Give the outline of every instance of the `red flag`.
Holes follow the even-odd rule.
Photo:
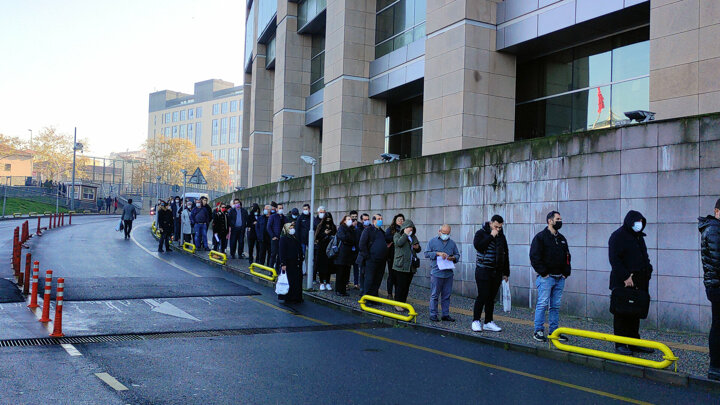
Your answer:
[[[599,87],[597,88],[598,104],[598,113],[599,115],[604,108],[605,108],[604,99],[604,98]]]

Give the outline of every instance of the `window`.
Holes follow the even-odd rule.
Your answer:
[[[227,114],[228,112],[228,102],[224,102],[222,103],[221,112],[223,114]]]
[[[154,120],[153,124],[156,125],[157,123],[157,115],[156,115],[152,118],[154,118]]]
[[[198,119],[202,117],[202,107],[197,107],[196,110],[196,118],[198,118]]]
[[[325,46],[325,39],[324,35],[312,35],[311,60],[311,84],[310,93],[313,94],[324,87],[324,68]]]
[[[228,138],[228,118],[223,118],[221,119],[220,132],[220,144],[222,145],[227,144]]]
[[[187,124],[187,138],[190,142],[194,144],[195,143],[194,138],[193,127],[194,129],[194,124],[190,123],[192,124]]]
[[[238,101],[236,100],[234,100],[230,102],[230,112],[236,112],[238,107]]]
[[[228,158],[227,162],[231,170],[235,170],[235,165],[237,154],[237,148],[231,148],[229,149],[228,150]]]
[[[180,125],[179,130],[179,137],[182,139],[186,139],[187,137],[187,131],[186,133],[187,126],[183,124],[184,125]]]
[[[212,109],[212,115],[216,115],[219,114],[219,104],[215,103],[217,104],[213,104]]]
[[[649,109],[649,29],[645,27],[521,63],[517,66],[516,113],[515,127],[516,139],[526,139],[608,127],[626,119],[623,112]]]
[[[11,171],[12,164],[5,164],[5,171]]]
[[[259,2],[258,19],[258,35],[262,34],[270,23],[275,15],[276,15],[278,2],[275,0],[257,0],[252,3]]]
[[[230,128],[229,143],[232,144],[237,142],[237,125],[238,117],[234,116],[230,118]]]
[[[173,126],[172,129],[172,138],[177,138],[178,136],[178,126]]]
[[[194,118],[194,111],[196,111],[192,108],[191,108],[187,110],[187,116],[189,120],[193,120]]]
[[[185,121],[187,118],[187,114],[186,116],[187,111],[185,110],[181,110],[180,113],[180,121]]]
[[[202,127],[200,122],[199,122],[195,124],[195,144],[197,148],[201,148],[202,131]]]
[[[245,67],[247,68],[251,61],[252,57],[252,53],[254,42],[254,9],[257,2],[255,0],[251,5],[251,7],[247,14],[246,18],[245,49]]]
[[[426,0],[377,0],[376,7],[376,29],[375,38],[376,44],[375,53],[375,57],[378,58],[390,52],[421,38],[425,38]]]
[[[298,29],[300,29],[315,18],[319,14],[326,9],[327,0],[306,0],[301,2],[298,6]]]
[[[221,149],[219,155],[219,159],[227,162],[227,149]]]
[[[212,128],[211,141],[211,145],[214,146],[218,144],[218,121],[219,120],[216,119],[212,120]]]
[[[275,45],[276,43],[275,39],[274,33],[268,41],[266,47],[266,69],[274,69],[275,57]]]
[[[388,102],[387,108],[385,149],[386,153],[398,154],[402,158],[409,158],[421,156],[422,150],[422,144],[423,100],[422,96],[417,96],[408,100],[404,100],[394,103]]]
[[[172,122],[177,122],[179,117],[178,111],[176,111],[172,113]]]
[[[214,160],[218,160],[219,156],[219,151],[217,150],[213,150],[211,151],[213,159]]]
[[[170,137],[171,133],[170,134],[171,128],[169,127],[165,127],[163,131],[163,135],[166,137]]]
[[[95,200],[96,190],[95,188],[87,187],[82,186],[82,198],[88,200]]]
[[[169,123],[171,122],[170,113],[167,113],[165,114],[164,123]]]

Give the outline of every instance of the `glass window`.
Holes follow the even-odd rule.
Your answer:
[[[220,132],[220,144],[227,144],[228,140],[228,118],[223,118],[221,119]]]
[[[239,117],[234,116],[230,118],[230,128],[229,143],[233,144],[237,142],[237,118]]]
[[[241,110],[243,109],[243,100],[241,100],[243,99],[239,100],[239,105],[238,109]]]
[[[178,136],[178,126],[173,126],[172,129],[172,138],[177,138]]]
[[[306,0],[301,2],[298,6],[298,29],[300,29],[310,22],[316,17],[324,10],[326,9],[327,0]]]
[[[219,151],[217,150],[212,150],[212,154],[213,160],[218,160],[219,155]]]
[[[181,139],[185,139],[187,138],[186,127],[187,129],[186,125],[180,125],[179,128],[180,131],[179,136]]]
[[[212,115],[216,115],[219,114],[220,108],[218,103],[214,104],[213,103],[212,110]]]
[[[194,133],[193,128],[194,130],[194,124],[190,123],[192,124],[187,124],[187,138],[190,142],[194,144]]]
[[[177,122],[179,117],[178,111],[176,111],[172,113],[172,122]]]
[[[276,14],[277,10],[278,0],[257,0],[252,3],[259,2],[258,17],[258,34],[262,34],[270,23]]]
[[[236,100],[234,100],[230,102],[230,112],[236,112],[237,110],[238,105],[238,101]]]
[[[197,148],[200,148],[201,146],[202,131],[202,127],[200,122],[199,122],[195,124],[195,144]]]
[[[166,126],[164,135],[167,137],[171,137],[171,127],[167,127]]]
[[[644,41],[612,50],[612,81],[619,81],[634,78],[648,74],[649,70],[649,42]]]
[[[396,1],[384,0],[377,0],[376,5],[376,27],[375,40],[376,44],[375,57],[378,58],[390,52],[425,36],[426,4],[426,0],[400,0]]]
[[[214,146],[218,144],[218,136],[219,134],[218,121],[219,120],[216,119],[212,120],[212,128],[211,141],[211,145]]]
[[[228,112],[228,102],[224,102],[222,103],[221,112],[223,114],[227,114]]]
[[[636,110],[649,110],[649,77],[645,77],[638,79],[624,82],[612,85],[612,98],[611,103],[614,121],[619,120],[627,119],[623,113]],[[606,104],[608,103],[606,99]]]
[[[275,66],[273,64],[275,60],[275,35],[273,35],[267,43],[266,48],[266,69],[270,69]]]
[[[186,114],[186,110],[181,110],[180,113],[180,121],[185,121],[187,118]]]
[[[197,107],[196,110],[196,116],[198,119],[202,117],[202,107]]]
[[[311,60],[311,85],[310,94],[314,93],[324,87],[324,68],[325,46],[325,37],[322,35],[312,35]]]
[[[388,153],[398,154],[402,158],[408,158],[420,156],[422,153],[422,124],[423,116],[422,112],[423,104],[422,96],[418,96],[411,99],[395,103],[389,102],[387,106],[386,133],[385,151]]]
[[[220,150],[219,159],[222,160],[223,160],[227,162],[227,149],[222,149]]]
[[[247,14],[246,18],[245,49],[245,67],[247,67],[251,62],[253,46],[255,41],[254,36],[254,9],[257,1],[253,1],[250,9]]]
[[[228,158],[227,162],[231,169],[232,169],[236,168],[234,166],[236,161],[237,153],[237,148],[232,148],[228,149]]]
[[[194,118],[194,110],[195,109],[191,108],[187,110],[187,115],[189,120],[195,119]]]
[[[171,122],[170,113],[166,113],[165,115],[165,119],[164,123],[169,123]]]

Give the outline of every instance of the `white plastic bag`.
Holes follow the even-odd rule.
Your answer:
[[[307,274],[307,262],[305,261],[303,261],[302,266],[302,274],[305,275]]]
[[[121,218],[116,226],[116,231],[120,231],[124,229],[124,225],[122,220]]]
[[[511,310],[511,295],[509,283],[508,281],[503,280],[502,283],[502,295],[503,311],[506,312],[510,312]]]
[[[281,272],[276,283],[276,287],[275,290],[276,294],[280,295],[284,295],[288,293],[289,291],[289,283],[287,275],[285,272]]]

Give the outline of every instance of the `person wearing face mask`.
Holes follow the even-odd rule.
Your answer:
[[[245,231],[248,226],[248,220],[249,220],[247,211],[242,206],[240,200],[236,198],[229,210],[229,214],[228,219],[230,227],[230,254],[232,259],[235,259],[236,250],[239,258],[244,258],[244,253]]]
[[[533,237],[529,254],[531,265],[537,274],[536,283],[538,294],[535,314],[533,339],[542,342],[547,342],[544,327],[546,310],[548,312],[549,326],[549,333],[552,334],[559,326],[559,311],[566,278],[570,276],[571,270],[571,257],[567,241],[563,235],[558,232],[562,226],[562,218],[559,212],[551,211],[546,217],[547,227]],[[558,340],[565,343],[568,339],[565,335],[560,335]]]
[[[257,203],[253,203],[252,207],[248,216],[248,229],[247,234],[248,256],[249,263],[254,263],[254,253],[258,253],[257,246],[257,233],[256,231],[257,219],[260,215],[260,208]]]
[[[337,232],[337,228],[333,221],[332,215],[327,211],[315,232],[315,253],[317,257],[315,262],[320,284],[319,291],[331,291],[332,287],[330,283],[331,274],[334,273],[334,262],[328,258],[326,252],[327,247],[332,238]]]
[[[203,205],[201,200],[196,200],[195,204],[195,208],[191,211],[190,218],[195,236],[195,245],[198,250],[203,250],[201,249],[209,250],[207,236],[208,224],[210,223],[211,217],[207,210]]]
[[[269,252],[270,239],[266,229],[267,222],[270,215],[270,205],[265,205],[262,211],[256,219],[257,250],[256,262],[259,264],[266,265]]]
[[[192,243],[192,227],[190,218],[190,214],[193,206],[191,201],[187,201],[184,209],[181,209],[181,225],[183,238],[183,242]]]
[[[300,244],[296,230],[296,224],[294,221],[284,224],[279,244],[279,253],[278,260],[281,271],[287,274],[289,286],[289,290],[287,294],[277,296],[286,303],[303,303],[302,292],[302,281],[303,277],[301,267],[304,260],[304,253]]]
[[[393,268],[396,272],[396,287],[395,300],[406,303],[412,279],[420,264],[417,254],[422,250],[417,236],[417,231],[412,220],[405,220],[399,230],[393,237],[395,248]],[[401,307],[394,307],[398,312],[402,312],[406,310]]]
[[[317,210],[317,215],[313,218],[312,225],[312,229],[316,230],[324,218],[326,214],[326,210],[324,206],[320,206]],[[316,264],[316,269],[313,273],[313,282],[317,282],[319,275],[319,270],[318,272]],[[314,263],[317,264],[317,249],[315,249],[314,254],[315,258],[314,259]],[[317,240],[317,235],[315,232],[315,237]],[[313,241],[308,240],[308,243],[313,242]],[[305,232],[308,233],[310,232]]]
[[[353,288],[359,291],[362,284],[364,279],[364,271],[362,267],[360,258],[358,253],[355,263],[353,265]],[[356,231],[356,238],[358,242],[358,252],[359,250],[359,241],[362,234],[366,228],[370,226],[370,221],[368,213],[364,213],[360,216],[360,220],[357,223],[355,233]]]
[[[213,232],[213,250],[222,253],[226,250],[230,225],[228,217],[227,208],[226,204],[221,204],[218,210],[214,213],[212,222]]]
[[[477,252],[476,258],[475,277],[478,294],[474,306],[471,328],[474,332],[486,331],[499,332],[503,330],[493,322],[495,299],[502,280],[507,281],[510,273],[509,260],[509,250],[503,230],[504,219],[499,215],[494,215],[489,222],[485,223],[481,229],[477,231],[474,237],[473,244]],[[485,325],[480,320],[484,309],[485,315]]]
[[[285,223],[285,217],[283,211],[283,204],[275,204],[273,201],[273,212],[269,218],[267,225],[267,230],[270,237],[270,259],[269,266],[278,269],[277,263],[277,259],[279,251],[279,240],[283,226]]]
[[[630,210],[626,215],[622,226],[612,233],[608,242],[608,249],[609,261],[612,268],[609,281],[609,287],[611,291],[617,288],[635,288],[648,292],[653,267],[650,262],[644,238],[646,234],[643,231],[647,222],[644,216],[638,211]],[[636,338],[640,338],[639,332],[640,318],[614,313],[614,335]],[[618,354],[630,355],[634,352],[653,353],[653,349],[616,343],[615,350]]]
[[[174,231],[174,223],[171,210],[168,207],[166,203],[162,201],[159,206],[159,210],[157,216],[157,224],[160,235],[158,248],[158,252],[164,252],[163,246],[164,244],[166,252],[170,252],[170,238]]]
[[[357,256],[357,238],[353,221],[351,216],[345,215],[341,221],[337,231],[337,238],[339,243],[339,247],[337,255],[334,259],[336,274],[336,295],[343,296],[348,296],[347,291],[347,286],[350,274],[350,266],[355,263]]]
[[[298,217],[296,221],[296,236],[299,241],[304,252],[305,252],[308,244],[308,240],[311,220],[310,209],[309,204],[305,204],[302,206],[302,210]]]
[[[438,231],[438,235],[430,240],[427,245],[425,252],[425,257],[430,260],[431,269],[430,274],[431,281],[430,316],[430,320],[436,322],[441,321],[438,317],[438,299],[440,299],[442,311],[442,320],[452,322],[456,320],[450,316],[449,309],[453,283],[454,273],[454,269],[440,269],[438,265],[438,257],[457,263],[460,259],[460,253],[455,242],[450,237],[451,227],[445,223]]]
[[[182,205],[179,196],[175,196],[173,201],[170,205],[170,210],[171,208],[172,215],[174,222],[174,234],[173,236],[174,240],[180,243],[181,227],[181,217]]]
[[[701,234],[701,245],[700,249],[704,276],[704,284],[706,291],[706,295],[711,304],[711,326],[709,334],[709,349],[710,363],[708,371],[708,378],[714,380],[720,380],[720,198],[715,202],[714,215],[710,215],[698,218],[699,223],[698,229]]]
[[[371,224],[362,233],[359,243],[359,256],[358,260],[365,272],[364,282],[362,288],[361,295],[367,294],[379,297],[379,288],[383,280],[388,252],[388,248],[385,239],[385,233],[382,228],[383,222],[383,218],[381,214],[376,214],[372,217]]]
[[[388,252],[387,263],[388,275],[386,283],[386,288],[388,296],[388,299],[393,299],[393,291],[396,284],[396,272],[393,268],[394,254],[395,249],[394,240],[394,235],[399,232],[404,222],[405,218],[402,213],[398,213],[393,218],[392,222],[385,232],[385,239],[388,246]]]

